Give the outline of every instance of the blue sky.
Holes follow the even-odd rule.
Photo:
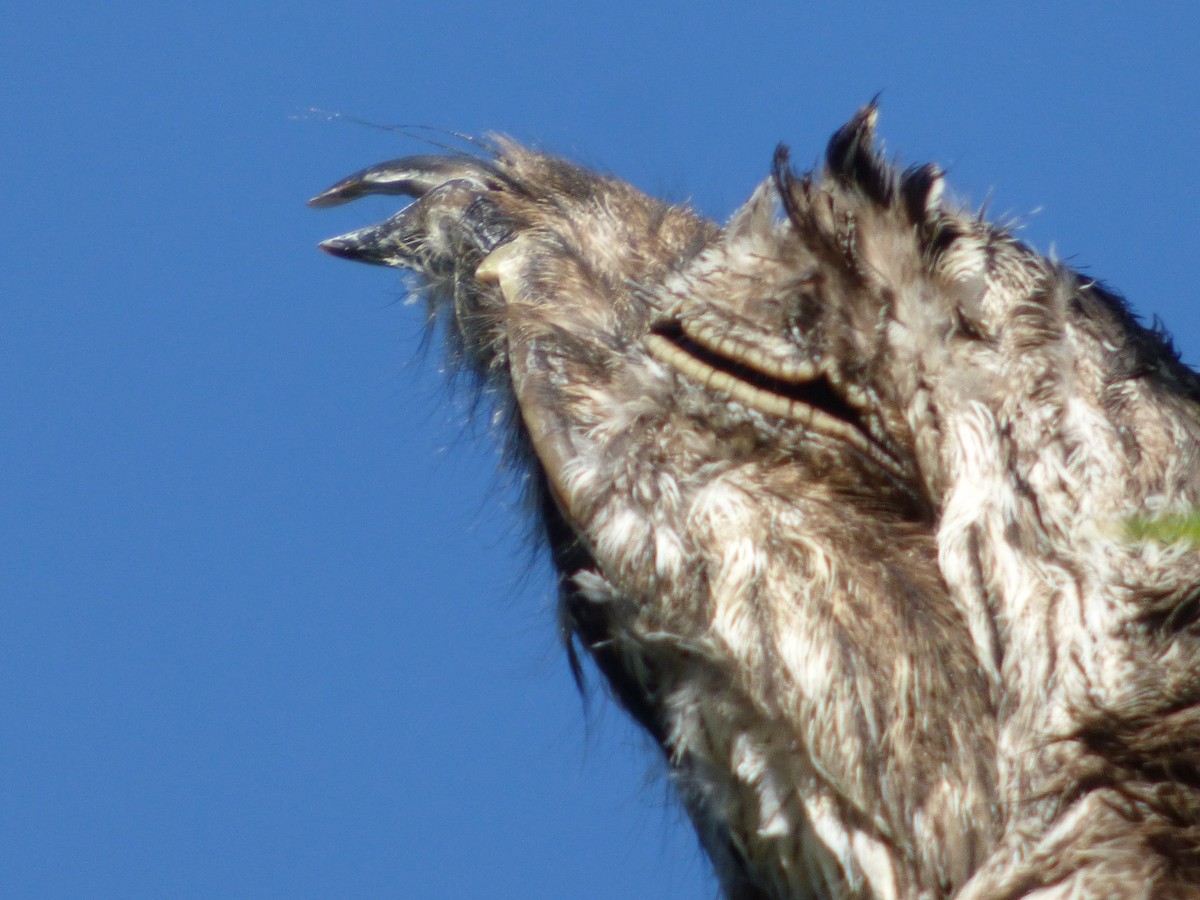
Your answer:
[[[724,218],[766,173],[776,141],[789,142],[798,165],[816,160],[830,132],[880,90],[884,141],[906,161],[939,160],[961,195],[1026,221],[1025,237],[1105,279],[1174,332],[1188,362],[1200,362],[1195,277],[1200,126],[1200,26],[1190,4],[1025,3],[1003,4],[611,3],[581,9],[555,3],[136,4],[9,4],[0,33],[0,186],[0,724],[0,896],[339,896],[593,898],[713,896],[712,882],[642,740],[598,692],[585,712],[556,642],[549,572],[524,539],[525,521],[482,426],[468,426],[467,398],[444,387],[437,344],[422,352],[422,312],[404,304],[398,276],[319,255],[315,242],[390,214],[386,198],[316,213],[304,199],[364,164],[427,149],[400,135],[305,113],[315,107],[385,123],[503,132],[623,176],[644,189]]]

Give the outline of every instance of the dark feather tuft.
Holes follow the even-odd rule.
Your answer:
[[[874,128],[877,117],[878,103],[874,100],[859,112],[831,138],[826,150],[826,165],[829,172],[847,181],[859,189],[869,198],[882,206],[889,206],[895,190],[895,178],[893,168],[877,154],[875,145]]]

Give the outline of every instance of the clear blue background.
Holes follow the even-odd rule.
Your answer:
[[[1141,314],[1162,316],[1192,363],[1200,360],[1196,295],[1200,14],[1188,3],[893,4],[464,2],[130,4],[5,4],[0,36],[0,896],[328,896],[594,898],[713,896],[712,881],[643,741],[600,694],[585,713],[557,644],[547,563],[527,547],[517,495],[503,484],[485,427],[469,428],[466,398],[444,388],[437,345],[421,353],[422,312],[403,305],[396,275],[317,254],[317,240],[386,216],[397,204],[382,199],[319,214],[304,207],[306,197],[365,164],[427,148],[398,134],[305,114],[311,106],[388,123],[503,132],[621,175],[643,188],[724,218],[766,173],[775,142],[787,140],[799,165],[816,160],[831,130],[882,90],[881,135],[905,161],[940,160],[960,194],[1026,220],[1025,236],[1126,291]]]

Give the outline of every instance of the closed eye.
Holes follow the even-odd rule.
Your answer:
[[[766,414],[799,423],[815,432],[853,446],[895,474],[900,468],[896,460],[874,437],[860,407],[850,402],[825,373],[811,367],[803,378],[793,369],[787,378],[772,374],[753,364],[756,358],[752,352],[739,352],[737,358],[716,351],[710,342],[702,343],[689,336],[678,322],[672,320],[655,325],[645,339],[645,346],[650,355],[692,382],[701,384],[708,390]]]

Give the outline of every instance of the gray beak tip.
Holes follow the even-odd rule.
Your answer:
[[[307,205],[311,208],[326,208],[341,205],[355,199],[357,194],[352,191],[348,191],[346,181],[342,181],[322,191],[307,201]]]
[[[342,237],[335,237],[322,241],[317,245],[320,250],[334,256],[354,260],[362,257],[362,248],[358,242]]]

